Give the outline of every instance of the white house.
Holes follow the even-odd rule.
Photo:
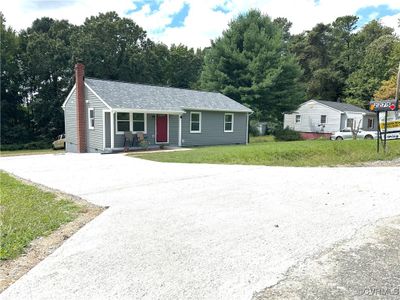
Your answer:
[[[350,129],[353,127],[365,130],[376,130],[377,126],[376,117],[374,113],[353,105],[345,103],[319,100],[309,100],[299,106],[297,110],[291,113],[284,113],[284,128],[288,127],[296,131],[301,132],[304,138],[316,138],[322,136],[328,136],[333,132],[339,131],[345,129]]]

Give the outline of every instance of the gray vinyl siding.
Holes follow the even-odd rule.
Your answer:
[[[155,144],[155,115],[153,114],[147,114],[147,138],[151,146]]]
[[[66,147],[66,151],[69,152],[77,152],[77,131],[76,108],[76,91],[74,91],[71,95],[68,101],[66,102],[64,111],[65,125]]]
[[[104,103],[99,99],[87,88],[85,88],[86,119],[87,147],[87,152],[103,152],[103,110],[107,109]],[[95,118],[95,124],[94,129],[88,129],[88,108],[94,108]]]
[[[179,116],[177,115],[169,115],[169,144],[172,145],[176,146],[178,145],[179,133]]]
[[[87,142],[87,152],[103,152],[103,110],[107,108],[102,101],[97,98],[91,91],[85,88],[85,120],[86,125],[85,126]],[[66,102],[64,114],[65,120],[66,148],[66,152],[77,152],[77,130],[76,107],[76,91],[74,91],[67,102]],[[95,125],[94,129],[88,129],[88,108],[94,108],[95,118]]]
[[[365,116],[363,120],[363,124],[362,128],[365,130],[377,130],[377,123],[376,116],[372,114],[370,115]],[[368,127],[368,120],[370,119],[374,121],[372,121],[373,123],[373,127],[371,128]]]
[[[201,133],[190,133],[190,111],[187,111],[182,117],[182,146],[218,145],[227,144],[245,144],[247,135],[247,113],[234,113],[234,125],[233,132],[224,132],[224,118],[225,112],[205,111],[192,111],[195,112],[201,112]],[[228,110],[226,113],[230,113]]]
[[[105,148],[111,148],[111,136],[110,119],[110,112],[105,112]]]

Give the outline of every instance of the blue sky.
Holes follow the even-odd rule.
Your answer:
[[[363,7],[357,10],[356,14],[359,18],[358,26],[362,26],[374,19],[380,19],[387,16],[394,16],[400,13],[400,0],[399,2],[399,7],[397,8],[392,8],[385,4],[380,5],[376,6],[369,6]]]
[[[374,18],[383,24],[393,27],[400,34],[398,23],[400,16],[400,0],[9,0],[0,1],[0,9],[4,14],[8,24],[17,30],[29,27],[34,19],[46,16],[58,19],[68,19],[71,23],[79,25],[83,23],[86,17],[102,12],[115,11],[120,15],[132,19],[146,30],[152,39],[163,42],[169,45],[182,43],[192,47],[205,47],[210,45],[210,40],[220,36],[232,19],[252,8],[256,8],[269,15],[273,18],[280,17],[285,17],[293,23],[292,33],[298,33],[311,28],[320,22],[328,23],[343,15],[356,15],[360,17],[358,25],[361,27]]]

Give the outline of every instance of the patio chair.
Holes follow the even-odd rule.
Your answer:
[[[124,147],[125,151],[130,147],[134,146],[133,145],[134,140],[134,136],[133,136],[132,132],[128,131],[125,131],[124,134]]]
[[[149,143],[149,142],[146,135],[142,132],[138,132],[137,135],[137,141],[140,146],[146,149],[148,149]]]

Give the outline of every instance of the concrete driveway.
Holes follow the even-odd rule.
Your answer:
[[[400,180],[400,168],[285,168],[281,167],[169,164],[151,162],[119,155],[79,154],[0,158],[0,168],[32,181],[82,197],[97,204],[111,207],[70,238],[57,250],[4,292],[0,299],[31,299],[78,298],[93,299],[114,298],[137,299],[248,299],[256,292],[281,280],[288,268],[323,251],[339,241],[350,238],[363,227],[381,218],[400,214],[400,195],[397,187]]]

